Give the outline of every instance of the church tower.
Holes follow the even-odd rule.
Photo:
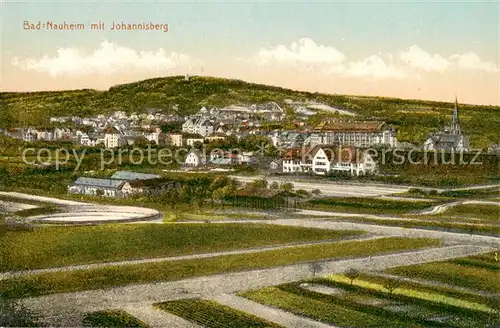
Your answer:
[[[452,120],[450,128],[450,132],[453,134],[461,134],[461,130],[460,125],[459,118],[458,103],[457,98],[456,96],[455,103],[455,104],[453,112]]]

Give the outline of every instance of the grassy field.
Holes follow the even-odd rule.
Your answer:
[[[118,310],[106,310],[86,314],[83,320],[83,326],[88,327],[129,327],[148,328],[149,326],[140,320],[136,318],[124,311]]]
[[[361,223],[381,225],[409,228],[436,230],[443,230],[447,231],[471,234],[478,234],[498,236],[500,233],[500,225],[495,225],[481,224],[465,222],[464,223],[448,222],[444,220],[426,220],[406,219],[402,220],[392,219],[385,219],[357,217],[335,218],[318,216],[318,218],[329,220],[339,220],[357,223]]]
[[[155,306],[187,320],[208,328],[234,328],[238,327],[247,328],[259,327],[274,328],[283,327],[276,324],[262,319],[253,315],[237,310],[210,300],[194,299],[184,299],[156,304]]]
[[[500,262],[495,260],[495,253],[490,253],[482,255],[469,257],[440,262],[436,262],[418,265],[408,266],[393,268],[386,271],[391,274],[442,282],[447,284],[479,290],[500,293],[499,275],[500,267]]]
[[[496,223],[500,223],[500,205],[469,204],[462,204],[447,209],[443,214],[444,215],[452,216],[457,217],[474,218],[479,219],[483,222],[487,221],[488,222]]]
[[[271,306],[280,308],[298,315],[303,315],[311,318],[315,320],[330,323],[342,327],[395,327],[422,328],[426,326],[382,317],[374,314],[366,313],[337,304],[326,299],[316,299],[308,297],[305,293],[303,295],[284,291],[276,287],[267,287],[260,290],[244,292],[239,295],[249,298],[254,301]]]
[[[391,293],[394,295],[402,295],[422,300],[440,303],[468,309],[477,310],[487,312],[491,311],[486,305],[471,301],[445,295],[435,292],[423,290],[422,289],[418,290],[413,287],[409,288],[407,286],[400,285]],[[352,285],[376,291],[388,292],[385,286],[389,281],[394,279],[378,277],[378,279],[365,276],[361,276],[361,277],[353,281]],[[349,278],[343,275],[332,275],[327,278],[332,281],[348,284],[352,284]]]
[[[343,237],[364,234],[359,231],[340,231],[258,224],[129,224],[111,224],[95,226],[69,226],[59,227],[47,226],[28,231],[7,231],[0,239],[0,270],[5,271],[41,268],[133,259],[161,257],[221,251],[225,250],[249,248],[269,245],[337,239]]]
[[[343,327],[464,327],[472,328],[480,326],[484,327],[490,320],[490,309],[483,305],[446,297],[438,294],[412,290],[406,290],[402,285],[390,294],[383,285],[365,281],[361,277],[352,284],[348,278],[339,275],[328,278],[320,278],[309,281],[307,285],[323,286],[323,292],[313,291],[306,289],[301,282],[286,284],[257,290],[242,292],[240,295],[261,303],[281,308],[300,315],[306,315],[316,320],[325,321]]]
[[[413,239],[394,237],[361,241],[348,241],[336,243],[299,247],[266,251],[257,253],[220,256],[211,258],[161,262],[99,268],[88,270],[57,272],[0,280],[0,294],[11,298],[65,292],[72,292],[85,290],[106,288],[129,284],[178,280],[183,278],[254,269],[261,269],[316,260],[373,255],[440,245],[440,241],[433,239]]]
[[[475,303],[481,305],[476,309],[485,310],[484,306],[488,306],[491,299],[487,296],[476,293],[453,288],[453,286],[449,287],[436,285],[430,285],[423,282],[401,280],[399,282],[399,288],[395,291],[410,290],[413,292],[434,295],[439,295],[440,299],[443,296],[445,301],[449,298],[463,301],[472,304],[473,309]],[[392,278],[390,278],[370,273],[360,273],[360,277],[353,281],[359,285],[359,280],[383,286]]]
[[[428,202],[407,201],[386,199],[374,198],[365,198],[352,197],[348,198],[322,198],[314,199],[299,205],[304,208],[330,211],[335,212],[370,214],[401,214],[426,209],[434,205]]]

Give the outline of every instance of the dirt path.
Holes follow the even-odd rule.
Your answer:
[[[250,313],[259,317],[286,327],[293,328],[331,328],[335,326],[325,324],[311,319],[303,317],[275,308],[264,305],[258,303],[239,296],[228,294],[222,294],[209,298],[220,303],[245,312]]]

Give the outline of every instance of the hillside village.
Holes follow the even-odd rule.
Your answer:
[[[50,123],[58,125],[53,128],[9,128],[2,131],[6,136],[22,140],[28,143],[62,141],[70,142],[77,146],[90,147],[118,148],[149,145],[172,147],[186,147],[190,149],[181,165],[184,169],[225,168],[241,165],[252,165],[283,173],[304,173],[320,175],[340,173],[355,176],[377,173],[376,165],[370,155],[358,150],[373,147],[451,151],[469,151],[468,137],[463,134],[460,125],[458,100],[452,110],[451,123],[442,127],[440,131],[430,134],[422,146],[398,141],[395,128],[383,121],[371,119],[366,121],[353,112],[320,103],[285,100],[284,102],[292,111],[294,129],[271,129],[269,124],[282,122],[288,119],[287,112],[275,102],[245,105],[231,105],[219,108],[215,107],[202,107],[194,115],[184,116],[173,114],[164,114],[160,109],[148,109],[146,113],[115,111],[108,116],[101,114],[90,117],[67,116],[63,117],[50,117]],[[249,149],[237,153],[226,151],[208,154],[201,150],[201,146],[229,140],[240,140],[250,136],[257,136],[269,141],[269,145],[279,150],[275,156],[265,158],[259,149]],[[326,118],[315,125],[310,125],[307,117],[327,113]],[[163,129],[167,123],[178,128]],[[346,157],[344,153],[357,154]],[[492,147],[490,151],[494,152],[497,148]]]

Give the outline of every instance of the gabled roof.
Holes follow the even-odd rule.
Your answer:
[[[121,134],[120,131],[119,131],[114,127],[108,127],[104,129],[103,132],[107,134]]]
[[[321,145],[317,145],[309,152],[313,158],[319,150],[323,150],[327,158],[330,162],[339,163],[352,164],[357,163],[364,158],[365,154],[358,149],[354,147],[348,146],[343,146]]]
[[[116,171],[111,177],[111,179],[128,180],[142,180],[155,179],[160,178],[160,176],[155,174],[148,174],[135,172],[127,171]]]
[[[104,179],[94,178],[84,177],[80,177],[75,181],[74,180],[73,185],[88,186],[92,186],[104,188],[110,188],[117,189],[126,181],[122,180]]]

